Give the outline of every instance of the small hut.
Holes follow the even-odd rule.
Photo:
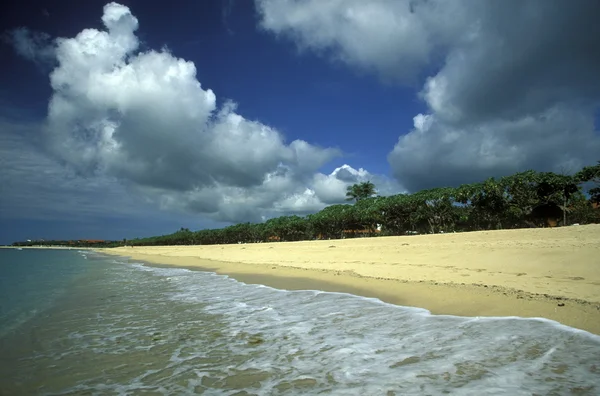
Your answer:
[[[554,227],[558,226],[558,222],[562,220],[564,215],[562,207],[556,204],[552,203],[546,203],[537,206],[533,209],[531,215],[535,222],[543,226]]]

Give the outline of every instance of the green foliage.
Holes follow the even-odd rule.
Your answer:
[[[361,200],[373,197],[376,193],[375,185],[371,181],[361,183],[352,185],[347,187],[346,200],[351,201],[353,200],[357,202]]]
[[[311,224],[311,228],[313,233],[313,237],[328,238],[342,238],[344,230],[358,228],[358,223],[356,214],[357,212],[353,206],[349,205],[332,205],[315,214],[308,216],[308,220]]]

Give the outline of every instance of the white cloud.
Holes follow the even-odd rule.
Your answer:
[[[293,1],[255,0],[262,29],[293,39],[302,49],[310,49],[360,70],[375,73],[385,80],[411,84],[419,74],[429,73],[419,94],[428,106],[429,112],[415,116],[414,129],[401,136],[388,159],[397,178],[411,190],[452,183],[467,182],[531,168],[546,170],[562,168],[564,163],[575,164],[593,163],[597,159],[600,140],[593,122],[600,100],[600,26],[597,21],[600,2],[584,0],[567,4],[548,1],[524,0],[487,1],[401,0]]]
[[[215,93],[203,88],[196,78],[196,66],[191,62],[177,58],[165,50],[136,53],[138,41],[134,33],[139,23],[126,7],[112,3],[105,6],[103,20],[108,31],[86,29],[72,39],[59,39],[57,49],[58,66],[50,76],[54,92],[48,113],[48,133],[55,153],[84,174],[96,173],[112,175],[163,196],[161,200],[167,208],[183,199],[188,208],[211,213],[216,209],[218,218],[233,220],[249,212],[257,205],[266,205],[276,197],[252,196],[248,191],[259,189],[266,182],[268,188],[270,175],[282,165],[290,169],[290,174],[301,175],[315,171],[338,154],[337,150],[320,148],[298,140],[286,144],[283,136],[275,129],[256,121],[248,120],[236,112],[236,105],[230,102],[217,109]]]
[[[342,153],[338,149],[318,147],[302,140],[287,142],[279,131],[258,121],[246,119],[238,112],[236,103],[228,102],[218,107],[215,92],[202,86],[198,80],[194,63],[177,57],[166,50],[139,52],[138,21],[127,7],[114,3],[105,5],[102,20],[106,30],[86,29],[72,38],[55,39],[57,66],[49,76],[53,93],[49,104],[45,133],[47,147],[52,154],[82,177],[93,179],[115,179],[130,190],[166,210],[202,213],[217,221],[258,221],[263,218],[288,213],[308,213],[322,208],[327,204],[343,201],[346,187],[350,181],[319,173],[323,166]],[[361,170],[356,174],[367,175],[367,171]]]
[[[334,0],[330,1],[312,0],[301,1],[279,0],[256,0],[255,4],[260,16],[260,26],[264,29],[293,39],[301,50],[313,50],[366,71],[374,71],[384,78],[403,81],[413,81],[422,67],[432,61],[435,50],[443,46],[450,37],[458,34],[459,20],[448,23],[450,19],[460,15],[455,12],[453,2],[437,2],[406,0]]]
[[[279,215],[280,214],[288,213],[299,214],[314,213],[322,209],[326,206],[316,194],[314,190],[307,188],[303,192],[290,195],[280,200],[274,204],[275,213]]]
[[[344,201],[346,197],[346,190],[347,186],[358,183],[367,181],[374,177],[368,172],[361,168],[357,170],[346,164],[336,169],[329,175],[319,174],[315,175],[313,182],[315,194],[325,203],[339,203]]]

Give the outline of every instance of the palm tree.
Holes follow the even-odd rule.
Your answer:
[[[346,200],[350,201],[354,200],[357,202],[362,199],[368,198],[374,196],[376,193],[375,185],[371,182],[367,181],[347,187]]]

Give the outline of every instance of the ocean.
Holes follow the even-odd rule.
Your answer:
[[[391,305],[377,300],[345,294],[316,291],[283,291],[264,286],[244,284],[228,277],[208,272],[150,266],[123,258],[84,251],[20,250],[0,250],[0,395],[318,395],[600,395],[600,337],[543,319],[461,317],[432,315],[427,310]]]

